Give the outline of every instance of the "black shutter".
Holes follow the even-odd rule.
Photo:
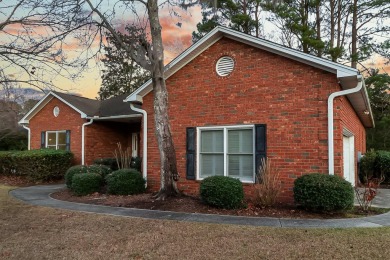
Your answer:
[[[266,125],[264,124],[256,124],[255,127],[255,172],[257,173],[261,164],[261,160],[262,158],[266,158],[266,151],[267,147],[266,142]],[[261,179],[257,181],[261,182]]]
[[[41,133],[41,149],[46,147],[46,133],[47,132],[43,131]]]
[[[70,130],[66,130],[66,151],[70,151]]]
[[[195,132],[196,128],[194,127],[188,127],[186,130],[186,179],[191,180],[195,180],[195,142],[196,136]]]

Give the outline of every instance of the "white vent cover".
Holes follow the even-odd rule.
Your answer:
[[[233,71],[234,67],[234,61],[231,57],[227,56],[223,56],[225,57],[221,57],[217,62],[216,66],[216,70],[218,75],[224,77],[222,76],[227,76]]]
[[[53,110],[53,115],[56,117],[58,117],[60,110],[58,106],[55,106]]]

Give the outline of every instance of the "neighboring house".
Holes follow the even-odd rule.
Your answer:
[[[296,178],[304,174],[313,173],[336,174],[344,177],[354,185],[357,181],[357,165],[358,155],[366,151],[366,129],[374,126],[370,105],[363,78],[356,69],[307,54],[261,39],[223,27],[217,27],[167,65],[165,75],[169,98],[169,112],[172,135],[175,146],[180,177],[178,188],[187,193],[197,194],[200,180],[210,175],[223,175],[238,178],[244,183],[246,193],[251,193],[260,159],[264,157],[271,158],[273,168],[279,172],[283,186],[283,198],[291,201],[293,183]],[[143,173],[149,189],[156,191],[160,186],[160,161],[157,141],[155,133],[152,85],[150,80],[124,99],[127,103],[114,102],[110,108],[131,107],[136,113],[129,110],[128,118],[122,120],[127,123],[115,128],[115,116],[101,117],[86,127],[85,157],[88,164],[95,158],[109,156],[118,140],[128,140],[131,144],[131,134],[140,132],[140,149],[136,151],[143,159]],[[20,122],[31,126],[31,149],[46,145],[51,130],[70,130],[70,149],[80,158],[82,125],[98,115],[97,108],[104,104],[97,101],[51,92]],[[53,109],[57,106],[61,109],[58,118],[53,115]],[[44,130],[46,134],[46,144],[41,143]],[[88,110],[84,107],[88,102]]]
[[[130,104],[122,102],[126,95],[125,95],[101,101],[53,91],[50,91],[18,122],[29,131],[29,149],[49,148],[70,150],[75,154],[75,164],[92,164],[94,159],[112,157],[119,141],[123,147],[132,147],[132,156],[138,156],[139,134],[141,118],[141,114],[137,113],[130,109]]]
[[[178,188],[188,193],[198,193],[199,181],[208,176],[215,175],[223,175],[238,178],[244,183],[254,183],[256,170],[262,157],[269,157],[272,161],[272,167],[279,172],[283,185],[283,197],[287,200],[291,200],[294,180],[301,175],[311,173],[337,174],[344,177],[354,185],[357,181],[357,166],[358,154],[366,151],[366,129],[374,126],[369,100],[362,77],[356,69],[307,54],[261,39],[223,27],[217,27],[166,66],[165,76],[169,97],[169,112],[172,135],[176,150],[178,171],[181,177],[178,183]],[[160,164],[157,141],[155,135],[152,84],[150,80],[126,98],[126,101],[136,104],[142,104],[140,111],[147,115],[146,125],[143,121],[141,139],[144,161],[144,170],[147,166],[147,180],[149,189],[156,190],[160,187]],[[335,95],[347,93],[330,94],[343,90],[355,93],[334,98]],[[251,193],[251,185],[245,185],[246,193]],[[144,140],[147,140],[146,150]]]

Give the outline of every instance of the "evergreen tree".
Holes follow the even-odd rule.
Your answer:
[[[150,78],[150,73],[141,68],[130,56],[123,48],[117,48],[118,44],[116,38],[112,37],[108,37],[108,46],[104,47],[105,53],[105,57],[102,61],[105,68],[102,72],[102,86],[98,93],[101,100],[107,99],[113,97],[123,94],[132,92],[142,85],[146,81]],[[128,36],[124,34],[120,34],[124,42]]]
[[[242,1],[238,0],[219,0],[217,1],[207,1],[202,4],[202,20],[197,26],[198,31],[193,33],[193,42],[197,41],[214,28],[219,25],[225,26],[258,37],[260,36],[260,17],[262,0],[246,0]]]
[[[366,79],[366,84],[368,91],[370,99],[371,107],[373,112],[373,116],[375,121],[375,128],[368,129],[367,134],[367,149],[384,150],[390,150],[390,75],[386,73],[380,74],[378,70],[371,70],[371,76]]]

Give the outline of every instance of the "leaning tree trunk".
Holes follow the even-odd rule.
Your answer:
[[[179,194],[176,184],[178,176],[176,161],[176,155],[171,133],[168,114],[168,96],[164,76],[164,52],[161,33],[161,26],[159,20],[157,0],[148,0],[147,5],[151,32],[153,49],[152,52],[152,70],[151,70],[153,86],[154,97],[155,129],[158,142],[160,157],[160,169],[161,179],[160,190],[156,196],[157,199],[164,199],[169,196],[173,196]]]

